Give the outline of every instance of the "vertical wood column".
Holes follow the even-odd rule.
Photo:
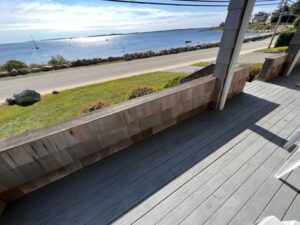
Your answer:
[[[2,215],[6,207],[6,203],[0,200],[0,217]]]
[[[231,0],[229,4],[227,17],[225,22],[224,29],[218,54],[216,62],[216,66],[214,71],[214,75],[217,79],[217,83],[215,95],[215,105],[216,109],[221,110],[224,108],[234,71],[244,38],[245,33],[248,25],[255,2],[255,0]]]
[[[284,73],[287,77],[289,75],[293,68],[297,63],[299,59],[300,41],[300,26],[298,26],[296,31],[289,45],[288,50],[288,60],[286,68],[287,68]]]

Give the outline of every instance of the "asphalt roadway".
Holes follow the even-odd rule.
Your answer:
[[[36,74],[3,79],[0,80],[0,102],[4,102],[5,98],[12,97],[13,93],[17,93],[25,89],[33,89],[43,94],[50,93],[54,90],[63,90],[72,88],[101,82],[118,78],[131,76],[143,73],[158,71],[173,71],[190,65],[195,62],[202,61],[214,61],[217,55],[218,48],[209,48],[211,49],[206,49],[181,53],[177,54],[155,57],[124,62],[110,63],[110,64],[73,68]],[[265,40],[253,42],[245,43],[242,48],[241,55],[245,58],[246,54],[249,54],[249,60],[252,61],[254,56],[252,51],[266,47],[270,39],[265,39]]]

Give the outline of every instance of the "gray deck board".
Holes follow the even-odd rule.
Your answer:
[[[221,112],[207,111],[130,147],[125,150],[28,195],[10,204],[0,220],[0,225],[51,224],[59,225],[86,224],[175,224],[182,222],[186,224],[249,224],[262,217],[271,213],[285,219],[299,219],[300,199],[298,192],[300,183],[300,169],[296,170],[286,177],[286,182],[274,179],[274,173],[290,154],[280,147],[299,125],[300,119],[300,96],[294,82],[300,82],[299,77],[292,76],[291,78],[281,78],[271,83],[256,81],[246,86],[245,93],[229,101],[225,110]]]
[[[264,163],[266,164],[262,164],[258,170],[230,197],[222,207],[218,208],[216,212],[204,223],[206,224],[228,224],[232,218],[239,209],[239,208],[243,206],[248,199],[253,195],[266,180],[270,176],[274,176],[274,174],[279,165],[285,160],[288,153],[284,150],[272,143],[268,144],[274,146],[267,146],[271,148],[274,147],[276,148],[274,154],[267,160],[269,161]],[[288,127],[284,127],[284,131],[287,131]],[[289,125],[294,125],[293,122]],[[292,129],[295,129],[295,125]],[[283,142],[280,143],[282,146]],[[298,121],[300,118],[298,116]],[[287,134],[289,135],[285,137],[287,137],[291,134]],[[267,163],[271,163],[268,165]]]
[[[299,214],[300,208],[300,197],[299,192],[296,197],[290,206],[290,207],[284,217],[283,220],[287,220],[287,221],[291,220],[295,220],[300,221],[300,212]]]
[[[235,215],[231,220],[229,224],[232,225],[238,225],[242,223],[239,221],[244,221],[250,223],[254,223],[257,218],[263,211],[267,206],[274,196],[278,191],[284,184],[283,182],[279,180],[274,178],[274,174],[271,175],[273,176],[269,176],[267,180],[263,183],[255,193],[242,207]],[[287,175],[283,177],[283,180],[285,180],[291,175]],[[291,215],[292,218],[295,215]],[[300,207],[297,208],[299,211]]]
[[[139,221],[144,224],[145,224],[147,218],[149,219],[150,223],[157,217],[161,216],[164,212],[162,209],[170,211],[174,207],[176,206],[176,202],[183,198],[184,199],[185,194],[190,193],[198,186],[200,186],[201,183],[206,182],[205,178],[210,178],[219,171],[220,174],[225,174],[219,170],[223,167],[227,165],[227,167],[231,165],[238,169],[238,165],[242,165],[243,161],[248,160],[251,154],[251,150],[255,150],[251,144],[255,142],[259,136],[254,133],[250,135],[240,143],[230,150],[222,159],[223,160],[215,161],[209,168],[209,170],[204,171],[202,174],[196,177],[192,180],[191,184],[185,186],[189,186],[182,189],[178,190],[174,196],[170,197],[162,202],[163,208],[160,206],[155,208],[157,209],[153,211]],[[182,208],[174,211],[170,216],[172,219],[170,223],[174,223],[179,220],[183,216],[182,214],[184,210]],[[191,202],[187,201],[188,206],[187,211],[191,210]],[[213,187],[216,181],[219,181],[219,178],[217,178],[212,181]],[[279,113],[275,115],[280,118],[281,118]],[[208,187],[210,192],[213,188]],[[203,193],[200,197],[205,197]],[[195,202],[198,203],[199,199]],[[233,157],[237,157],[235,160]],[[231,161],[234,159],[235,161]],[[255,152],[252,153],[255,154]]]
[[[276,140],[277,143],[267,142],[263,139],[258,140],[248,150],[248,152],[252,151],[257,152],[249,161],[243,162],[240,159],[238,162],[234,162],[229,165],[227,169],[230,171],[233,166],[239,163],[243,163],[243,166],[231,176],[226,183],[225,183],[211,195],[186,218],[184,220],[182,224],[196,224],[194,223],[204,224],[214,212],[216,212],[225,201],[228,201],[229,197],[235,193],[239,194],[238,193],[239,188],[245,185],[247,180],[257,171],[262,172],[264,176],[273,170],[273,166],[276,166],[276,160],[282,160],[282,156],[275,158],[276,154],[273,154],[276,148],[276,144],[280,144],[280,139]],[[257,170],[265,163],[267,164],[262,171]],[[228,170],[223,170],[220,172],[226,173]],[[221,209],[220,213],[225,216]],[[226,223],[226,216],[224,219]],[[281,129],[286,127],[282,126]],[[189,202],[186,204],[189,205]],[[217,221],[221,222],[222,220]]]
[[[276,194],[271,200],[264,210],[258,218],[258,220],[263,218],[269,215],[274,215],[280,219],[282,219],[286,213],[292,203],[296,197],[298,193],[297,191],[292,188],[288,185],[287,186],[286,184],[281,186],[281,187]],[[292,172],[290,176],[286,180],[288,184],[299,187],[300,181],[300,170],[296,168],[296,170]],[[297,212],[300,212],[300,208],[299,211]]]

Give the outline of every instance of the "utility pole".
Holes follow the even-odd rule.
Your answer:
[[[282,4],[281,10],[276,26],[270,42],[268,48],[269,50],[271,46],[275,36],[277,32],[277,30],[280,24],[283,14],[287,4],[288,0],[285,0],[283,6]]]

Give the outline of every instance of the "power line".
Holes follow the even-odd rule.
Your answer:
[[[228,5],[220,5],[216,4],[212,5],[205,4],[201,5],[197,4],[184,4],[170,3],[154,2],[146,2],[140,1],[124,0],[102,0],[105,1],[114,2],[123,3],[127,3],[140,4],[157,5],[174,6],[185,6],[202,7],[228,7]]]
[[[174,6],[183,6],[202,7],[228,7],[228,4],[190,4],[192,3],[188,4],[180,3],[182,4],[174,3],[159,2],[145,1],[127,0],[102,0],[105,1],[122,3],[126,3],[151,5],[155,5]],[[219,1],[200,0],[182,0],[180,1],[199,2],[209,2],[211,3],[216,2],[214,3],[220,2],[224,2],[226,1]],[[266,1],[268,2],[268,0],[263,0],[265,1],[260,1],[258,2],[263,2],[256,5],[257,6],[263,6],[276,5],[279,3],[262,3]],[[228,2],[229,3],[227,0],[226,2]]]
[[[183,1],[198,2],[217,2],[215,3],[222,2],[228,2],[229,4],[230,0],[181,0]],[[276,2],[280,3],[280,0],[256,0],[256,2]],[[179,0],[173,0],[176,1],[181,1]],[[293,0],[288,0],[291,1]]]

